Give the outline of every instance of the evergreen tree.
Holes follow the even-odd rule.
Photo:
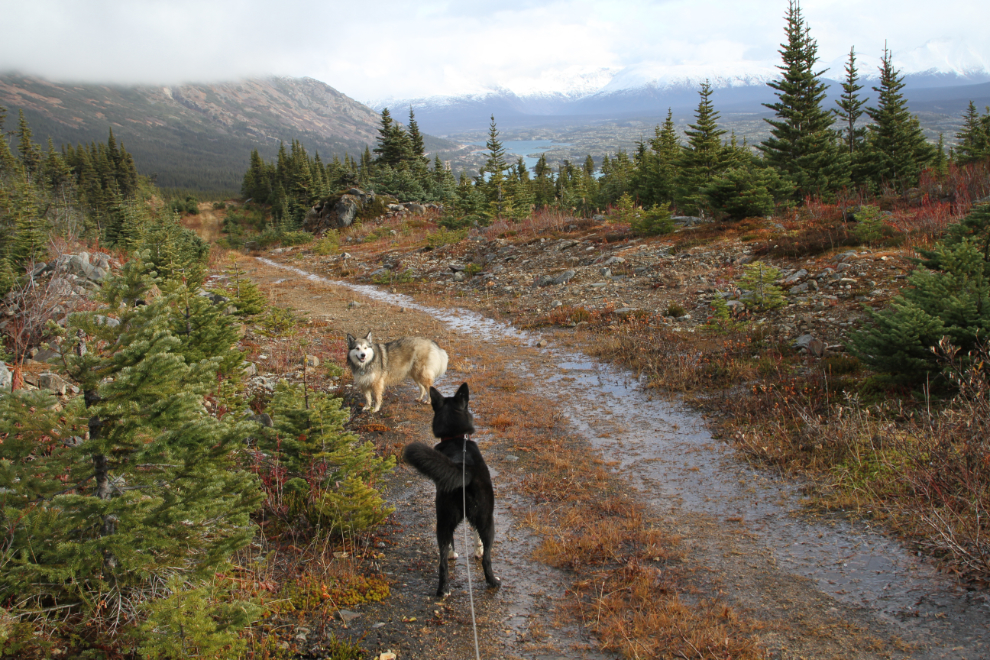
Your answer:
[[[20,163],[10,150],[4,130],[7,109],[0,104],[0,176],[14,172],[19,168]]]
[[[846,78],[842,84],[843,94],[836,102],[838,109],[834,111],[838,117],[843,120],[844,128],[844,146],[850,162],[850,177],[853,183],[858,184],[862,183],[867,163],[863,162],[862,146],[866,131],[865,127],[857,126],[857,122],[864,113],[863,107],[867,101],[860,98],[859,91],[864,87],[859,84],[859,76],[856,66],[855,49],[851,48],[845,68]]]
[[[725,168],[724,153],[721,137],[726,132],[718,127],[719,112],[715,111],[710,98],[712,91],[707,79],[699,91],[700,99],[695,115],[695,124],[690,124],[686,132],[687,144],[682,151],[679,163],[679,191],[678,202],[687,212],[698,212],[703,204],[703,189],[713,181]]]
[[[534,197],[534,203],[539,207],[544,207],[552,205],[556,201],[555,184],[553,177],[552,170],[547,162],[545,154],[542,154],[535,166],[534,170],[535,178],[533,183]]]
[[[32,133],[22,110],[19,110],[19,123],[17,131],[18,143],[18,151],[20,155],[21,164],[32,177],[39,172],[42,160],[42,154],[39,146],[32,141]]]
[[[408,163],[412,158],[412,146],[409,135],[402,127],[392,119],[388,109],[384,108],[381,114],[381,125],[377,142],[374,152],[378,155],[374,163],[397,168],[404,163]]]
[[[955,159],[958,164],[963,165],[984,161],[990,158],[990,107],[987,107],[986,112],[981,116],[978,112],[974,103],[970,101],[966,112],[963,117],[964,123],[963,128],[956,136],[958,142],[955,151]]]
[[[501,217],[508,211],[512,204],[512,200],[506,195],[506,173],[509,168],[506,158],[506,152],[499,138],[499,134],[493,114],[492,116],[486,146],[488,150],[488,157],[481,171],[479,183],[484,190],[490,207],[489,214],[494,217]]]
[[[764,119],[772,126],[771,135],[759,146],[768,164],[795,182],[797,194],[802,198],[809,195],[830,195],[848,184],[847,161],[839,152],[832,127],[834,120],[833,114],[822,107],[827,88],[820,78],[825,71],[815,71],[818,58],[816,41],[810,37],[810,31],[804,20],[799,2],[790,0],[786,19],[786,43],[781,44],[782,65],[778,66],[782,73],[782,78],[767,84],[776,91],[777,102],[763,105],[775,112],[776,119]]]
[[[410,106],[409,113],[409,117],[408,132],[410,144],[410,149],[413,159],[426,163],[425,148],[424,139],[416,122],[412,106]]]
[[[903,190],[917,184],[921,171],[934,158],[934,149],[924,138],[918,119],[909,112],[903,93],[903,78],[893,66],[891,53],[885,46],[880,71],[879,87],[872,87],[878,94],[878,107],[867,107],[866,112],[874,122],[869,126],[867,142],[868,158],[871,165],[871,177],[875,185],[892,184]]]
[[[849,351],[871,366],[912,382],[922,382],[929,374],[938,373],[937,355],[932,350],[945,336],[964,354],[976,347],[977,341],[985,337],[990,329],[990,264],[968,237],[953,245],[937,244],[933,256],[940,269],[916,268],[909,277],[909,285],[884,310],[871,313],[873,327],[858,332],[850,338]]]
[[[128,261],[121,276],[111,278],[104,290],[108,308],[71,316],[64,343],[70,372],[85,392],[60,419],[42,419],[43,413],[0,412],[0,425],[43,422],[46,430],[20,435],[16,449],[5,443],[2,514],[8,562],[0,576],[0,598],[26,610],[67,603],[74,604],[74,615],[100,615],[101,610],[122,607],[137,591],[152,593],[172,575],[186,581],[208,580],[232,553],[249,542],[254,534],[249,515],[260,503],[257,478],[237,466],[234,456],[254,430],[253,425],[208,414],[202,400],[217,386],[217,366],[231,346],[195,362],[183,354],[182,343],[169,329],[176,299],[168,294],[137,305],[154,282],[140,255]],[[16,395],[0,400],[0,405],[23,406],[36,403]],[[64,438],[84,436],[77,418],[87,417],[88,437],[78,442],[63,442]],[[117,315],[119,323],[108,323],[108,314]]]

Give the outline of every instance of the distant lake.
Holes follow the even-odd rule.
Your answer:
[[[513,165],[518,157],[522,156],[525,164],[529,171],[533,172],[536,164],[539,160],[540,154],[554,147],[563,147],[570,146],[570,143],[560,143],[549,140],[502,140],[502,146],[511,157],[506,159]],[[474,145],[485,146],[487,141],[481,141],[468,143]],[[537,154],[532,157],[531,154]]]

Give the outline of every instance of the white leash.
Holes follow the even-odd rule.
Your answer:
[[[480,651],[473,598],[473,594],[470,565],[470,556],[472,553],[468,551],[469,546],[467,529],[470,525],[467,514],[466,503],[466,487],[464,483],[466,476],[466,443],[469,439],[466,433],[463,440],[462,457],[462,502],[464,517],[464,540],[465,562],[467,569],[469,592],[470,607],[476,656],[476,660],[481,660]]]

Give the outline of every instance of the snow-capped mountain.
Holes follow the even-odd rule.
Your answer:
[[[990,81],[990,62],[966,43],[955,39],[941,38],[931,40],[920,46],[904,52],[891,48],[894,67],[903,75],[907,84],[916,88],[980,83]],[[878,80],[882,53],[870,54],[857,52],[857,67],[860,77],[866,80]],[[828,77],[835,79],[844,78],[845,57],[830,62]]]
[[[718,64],[694,65],[643,62],[620,69],[569,69],[545,71],[535,78],[506,81],[503,85],[479,87],[465,94],[413,99],[390,99],[368,103],[375,108],[389,107],[399,119],[405,113],[398,109],[412,106],[422,129],[435,135],[486,127],[493,113],[501,126],[533,125],[573,121],[580,117],[585,120],[617,119],[636,116],[661,117],[670,107],[677,115],[697,108],[699,87],[706,79],[713,89],[712,100],[718,110],[725,112],[763,112],[762,103],[774,102],[774,93],[767,83],[780,77],[778,67],[744,60]],[[913,91],[927,103],[942,98],[961,98],[973,90],[952,91],[956,88],[990,82],[990,64],[967,44],[951,39],[937,39],[904,53],[893,52],[893,63],[904,77],[909,101]],[[867,83],[876,79],[880,57],[857,52],[857,66],[860,75]],[[822,65],[833,96],[841,91],[837,82],[844,77],[845,57]],[[981,99],[986,93],[981,88],[976,96]]]

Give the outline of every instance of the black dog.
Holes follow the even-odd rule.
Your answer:
[[[473,418],[468,408],[469,396],[468,384],[464,382],[453,397],[445,397],[434,388],[430,388],[431,403],[434,411],[432,426],[433,434],[441,441],[433,449],[421,443],[413,443],[404,448],[405,461],[436,484],[437,539],[440,555],[438,597],[449,595],[448,553],[453,552],[453,535],[457,526],[465,517],[479,534],[483,548],[482,565],[488,585],[496,588],[501,585],[491,569],[491,549],[494,538],[494,493],[489,471],[476,443],[467,438],[474,431]]]

